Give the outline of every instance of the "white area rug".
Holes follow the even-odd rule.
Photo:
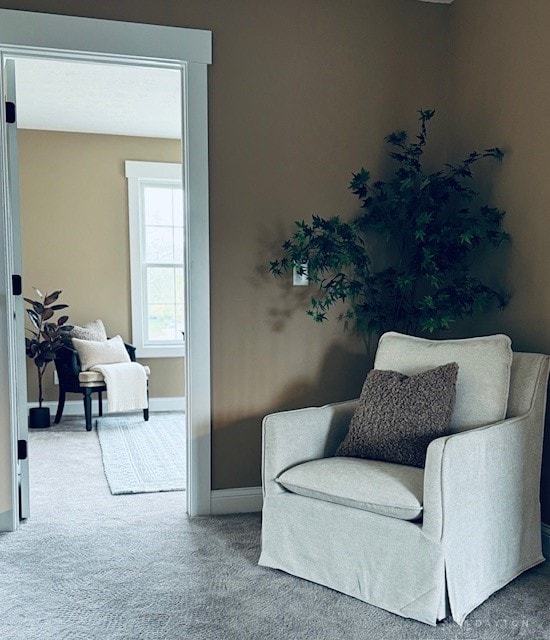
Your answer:
[[[97,431],[101,448],[104,470],[112,495],[185,490],[186,478],[186,450],[185,417],[183,413],[151,414],[149,422],[143,420],[142,414],[97,418]]]

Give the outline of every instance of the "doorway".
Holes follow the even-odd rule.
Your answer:
[[[66,438],[85,438],[84,424],[95,432],[87,436],[98,445],[98,437],[109,487],[115,494],[184,489],[185,483],[184,311],[184,207],[181,156],[181,78],[179,70],[15,57],[14,62],[16,86],[23,295],[40,305],[53,291],[63,290],[58,299],[50,303],[54,313],[49,323],[65,317],[68,325],[78,325],[76,338],[109,339],[108,346],[119,336],[135,348],[128,351],[148,371],[149,389],[148,421],[128,406],[123,414],[111,415],[111,388],[106,394],[89,385],[93,403],[93,420],[84,420],[83,393],[69,393],[78,389],[77,373],[72,371],[72,353],[65,348],[55,366],[49,364],[41,377],[44,409],[57,419],[48,432],[63,432]],[[37,366],[27,357],[28,402],[34,408],[38,403]],[[31,429],[29,442],[30,472],[36,469],[42,449],[34,449],[38,431]],[[124,166],[137,161],[148,170],[136,186]],[[99,399],[105,415],[97,420]],[[144,192],[134,199],[134,186]],[[87,343],[87,349],[104,347]],[[63,398],[62,415],[57,398]],[[124,350],[118,358],[129,357]]]
[[[31,57],[134,66],[144,66],[179,70],[182,82],[183,182],[188,214],[186,229],[187,245],[190,249],[186,256],[186,281],[189,304],[186,310],[186,334],[189,341],[186,362],[186,389],[188,432],[188,511],[191,516],[210,513],[210,410],[208,244],[208,208],[206,100],[206,66],[210,61],[210,33],[179,29],[2,10],[0,24],[0,44],[3,63],[9,57]],[[17,361],[7,352],[0,355],[6,365],[0,378],[0,390],[9,401],[3,409],[6,429],[0,433],[0,454],[9,460],[11,492],[9,496],[0,492],[0,525],[5,531],[16,528],[19,515],[17,501],[18,484],[17,469],[21,450],[18,426],[26,418],[25,411],[16,397]],[[19,243],[16,214],[10,201],[14,175],[2,183],[3,222],[6,242]],[[6,283],[6,306],[1,310],[5,324],[0,327],[13,351],[18,351],[14,340],[18,318],[14,319],[15,303]],[[7,280],[14,267],[13,254],[5,251],[7,258],[3,266]],[[7,124],[2,128],[3,165],[7,156]],[[73,48],[75,40],[79,42],[78,51]]]

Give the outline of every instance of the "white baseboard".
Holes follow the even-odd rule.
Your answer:
[[[211,515],[217,515],[256,512],[261,511],[263,502],[262,491],[262,487],[246,487],[242,488],[237,488],[211,491]]]
[[[176,411],[185,411],[185,397],[159,397],[159,398],[149,398],[149,408],[151,412]],[[84,415],[83,400],[72,400],[65,402],[63,416],[75,416]],[[48,401],[43,403],[43,406],[49,408],[53,417],[57,409],[57,401]],[[96,398],[92,402],[92,411],[95,416],[98,412],[98,404]],[[105,398],[103,403],[104,413],[108,410],[108,402]],[[28,404],[28,408],[37,407],[38,403],[32,402]]]
[[[541,524],[542,534],[542,545],[543,555],[550,561],[550,525],[543,523]]]
[[[13,513],[11,509],[0,513],[0,532],[10,532],[14,530],[13,527],[14,526],[13,519]]]

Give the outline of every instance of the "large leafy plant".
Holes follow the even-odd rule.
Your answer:
[[[42,294],[40,290],[34,289],[39,299],[35,300],[24,298],[28,306],[26,310],[31,327],[26,329],[29,335],[25,339],[26,355],[32,359],[37,368],[38,382],[38,398],[39,406],[42,407],[43,399],[43,377],[49,363],[54,360],[58,350],[70,343],[70,333],[74,326],[67,325],[68,315],[62,315],[54,320],[55,313],[69,307],[65,304],[55,304],[62,292],[57,290],[50,294]]]
[[[411,334],[436,332],[447,329],[458,320],[487,309],[495,303],[502,308],[507,303],[508,295],[485,284],[472,273],[472,266],[482,245],[498,246],[508,235],[500,228],[505,211],[477,203],[477,193],[473,187],[472,166],[484,157],[502,161],[503,153],[499,148],[491,148],[479,153],[474,151],[458,164],[446,164],[440,171],[426,173],[421,163],[427,140],[427,123],[434,115],[434,110],[420,110],[419,115],[419,132],[412,142],[404,130],[387,135],[385,141],[391,148],[389,155],[395,163],[395,170],[387,181],[372,181],[370,173],[363,168],[351,177],[350,188],[361,201],[362,213],[350,222],[343,221],[338,217],[324,218],[314,215],[311,222],[298,221],[293,236],[282,245],[283,253],[269,264],[271,273],[279,276],[295,268],[301,273],[307,269],[308,279],[318,287],[307,312],[317,322],[326,321],[331,308],[343,302],[338,316],[347,326],[352,325],[367,339],[393,329]],[[376,266],[368,250],[374,243],[385,248]]]

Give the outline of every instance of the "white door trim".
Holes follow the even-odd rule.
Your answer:
[[[0,12],[0,41],[4,46],[29,47],[39,52],[47,50],[53,53],[72,56],[76,53],[91,53],[94,57],[98,55],[131,57],[160,62],[189,62],[207,64],[212,62],[211,32],[204,30],[68,16],[63,15],[3,9]]]
[[[10,370],[17,372],[17,380],[11,400],[10,413],[12,420],[16,425],[17,440],[28,441],[26,372],[25,335],[24,318],[25,314],[22,296],[11,295],[12,310],[9,315],[16,320],[12,324],[11,340],[9,346],[11,365]],[[10,219],[6,224],[9,247],[7,252],[8,264],[11,265],[15,274],[22,275],[21,233],[20,218],[17,129],[16,123],[6,126],[7,170],[8,181],[6,185],[12,187],[6,189],[9,200]],[[20,518],[28,518],[30,514],[29,457],[17,461],[17,482],[13,482]],[[4,76],[6,99],[16,104],[15,65],[13,60],[5,60],[0,52],[1,64]]]
[[[0,52],[6,55],[72,59],[121,64],[147,64],[152,66],[180,68],[182,76],[183,153],[184,183],[187,196],[187,237],[186,268],[188,305],[186,375],[188,458],[188,512],[191,516],[210,514],[211,420],[210,358],[209,226],[207,107],[207,66],[211,61],[211,31],[198,30],[0,9]],[[4,446],[11,447],[9,464],[13,467],[16,443],[12,421],[4,403],[0,402],[0,462],[4,462]],[[4,264],[0,288],[0,338],[7,337],[13,322],[5,301],[9,298],[10,264]],[[13,382],[7,355],[0,345],[0,398],[9,397]],[[6,225],[12,225],[8,215],[6,185],[0,185],[0,204]],[[5,159],[6,139],[2,102],[1,107],[0,148]],[[0,492],[0,512],[14,507]],[[12,469],[12,483],[16,469]]]
[[[12,202],[12,194],[9,188],[9,171],[8,126],[6,122],[6,89],[4,81],[4,59],[0,50],[0,133],[2,137],[0,153],[0,195],[1,217],[0,250],[0,401],[0,531],[12,531],[16,529],[19,521],[18,486],[18,442],[20,408],[17,403],[17,385],[19,380],[15,342],[17,333],[15,320],[16,308],[14,297],[11,290],[12,275],[16,273],[16,259],[13,249],[14,232],[18,225],[18,220],[13,225],[11,220]]]

